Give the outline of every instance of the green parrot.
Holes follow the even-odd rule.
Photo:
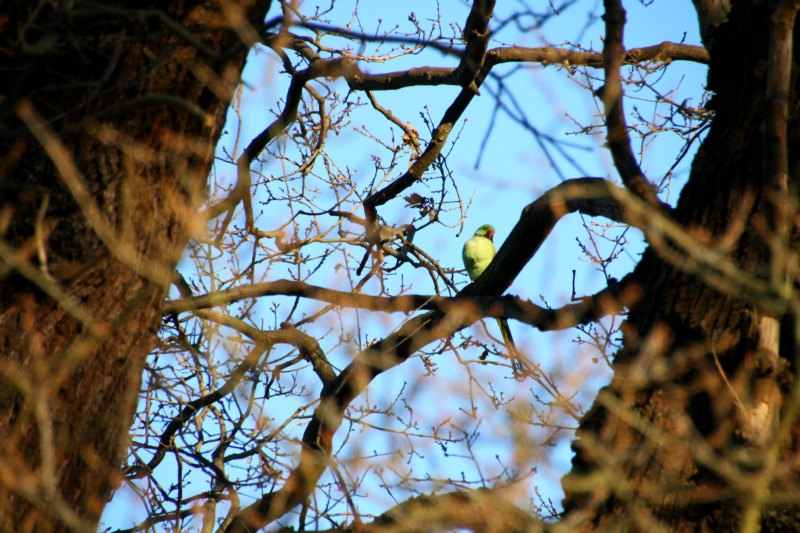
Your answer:
[[[484,224],[479,227],[471,238],[465,242],[462,252],[463,263],[472,281],[479,277],[491,262],[496,252],[493,240],[495,231],[492,225]],[[515,375],[519,375],[522,369],[522,365],[519,358],[519,353],[514,343],[507,320],[501,317],[497,322],[505,345],[511,357],[512,367]]]

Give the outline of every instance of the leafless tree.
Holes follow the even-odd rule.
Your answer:
[[[785,531],[800,529],[798,506],[798,277],[798,46],[793,39],[800,0],[693,1],[703,43],[667,42],[625,49],[626,12],[621,0],[518,2],[511,8],[486,0],[438,5],[432,19],[409,12],[407,26],[363,25],[360,3],[342,12],[342,2],[121,2],[15,1],[0,9],[0,50],[3,60],[0,244],[0,531],[92,531],[116,486],[137,492],[148,516],[131,530],[253,531],[266,527],[322,531],[544,530]],[[484,137],[490,141],[500,112],[516,122],[563,180],[527,204],[487,270],[474,283],[423,243],[428,236],[460,234],[470,206],[449,156],[478,97],[495,103]],[[529,66],[545,67],[585,88],[585,99],[598,105],[595,120],[575,125],[579,135],[602,135],[616,175],[594,177],[578,172],[572,140],[550,134],[528,116],[510,81]],[[505,293],[563,217],[582,216],[581,252],[603,273],[608,286],[556,308]],[[471,325],[499,316],[541,331],[573,330],[614,375],[585,412],[564,375],[544,369],[535,356],[509,349]],[[240,74],[250,49],[276,57],[286,89],[252,140],[243,132]],[[540,449],[562,435],[572,435],[575,455],[564,485],[563,511],[537,494],[530,477],[544,457]],[[446,109],[423,112],[420,127],[381,100],[385,92],[448,85],[458,90]],[[708,65],[707,98],[692,104],[674,98],[663,77],[686,62]],[[673,167],[659,177],[644,174],[648,143],[665,135],[680,140]],[[475,448],[493,417],[506,417],[507,454],[490,467]],[[336,136],[360,135],[373,147],[370,179],[353,173]],[[578,31],[558,46],[507,44],[501,35],[534,36],[567,17]],[[639,229],[648,246],[630,273],[615,280],[610,268],[625,246],[628,228]],[[420,471],[416,461],[437,448],[451,464],[473,464],[477,478]],[[423,412],[419,397],[442,397],[444,389],[470,407],[461,418]],[[415,378],[378,402],[375,380],[417,363]],[[665,195],[673,170],[698,145],[689,176],[674,207]],[[587,49],[581,35],[593,26],[602,29],[602,49]],[[464,383],[453,389],[440,368],[454,362]],[[369,129],[353,120],[365,112],[390,129]],[[390,442],[387,455],[364,448],[380,437]],[[377,485],[394,501],[381,507],[369,490]],[[503,387],[529,388],[533,393],[510,400]]]

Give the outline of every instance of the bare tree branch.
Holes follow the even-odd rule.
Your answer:
[[[564,329],[596,320],[604,316],[618,312],[631,303],[631,295],[622,298],[623,293],[635,285],[626,278],[625,282],[615,284],[592,296],[583,299],[579,302],[556,308],[545,308],[514,296],[472,296],[442,297],[434,295],[404,295],[393,297],[375,296],[329,289],[293,280],[279,280],[230,289],[196,297],[170,301],[165,304],[165,313],[176,313],[199,310],[247,299],[265,296],[298,296],[320,300],[339,306],[386,312],[445,311],[455,306],[471,306],[475,311],[473,320],[487,317],[494,318],[510,318],[543,330]],[[251,327],[245,333],[257,339],[259,331]],[[201,314],[201,316],[217,321],[222,319]]]
[[[616,167],[624,184],[633,192],[655,207],[660,205],[655,189],[643,173],[632,151],[624,113],[623,94],[620,71],[625,55],[623,39],[626,16],[621,0],[604,0],[605,12],[605,38],[603,54],[604,60],[605,82],[601,94],[605,110],[607,127],[607,141]]]
[[[274,331],[259,331],[253,334],[257,343],[243,360],[234,370],[221,387],[206,395],[196,399],[186,404],[178,415],[173,418],[162,433],[156,451],[148,463],[144,465],[135,465],[128,468],[125,475],[131,479],[141,478],[154,470],[172,447],[175,436],[190,419],[201,409],[221,399],[235,390],[247,373],[257,367],[261,355],[275,344],[292,344],[314,361],[319,361],[319,355],[322,351],[316,340],[294,328],[284,328]],[[324,386],[332,382],[336,376],[322,353],[322,359],[327,365],[315,364]]]
[[[528,47],[514,46],[494,48],[487,53],[487,60],[495,64],[499,64],[507,62],[535,62],[547,65],[585,66],[597,68],[604,68],[605,60],[602,53],[551,47]],[[629,49],[623,54],[623,64],[635,64],[648,61],[662,62],[681,61],[688,61],[700,63],[708,63],[709,59],[708,51],[704,48],[699,46],[665,41],[656,45]]]
[[[208,207],[204,215],[207,219],[212,219],[227,211],[233,210],[240,201],[244,202],[247,229],[251,231],[255,230],[250,195],[251,178],[250,173],[250,166],[252,162],[263,150],[270,141],[283,133],[290,124],[296,120],[298,107],[300,101],[302,90],[309,80],[320,77],[337,77],[353,68],[353,63],[349,59],[336,59],[327,60],[315,59],[307,69],[294,74],[286,97],[286,102],[282,111],[278,118],[274,121],[250,142],[237,161],[237,182],[228,197]]]

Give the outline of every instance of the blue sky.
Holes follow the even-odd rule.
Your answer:
[[[505,82],[530,123],[545,134],[581,146],[569,152],[574,164],[556,154],[554,167],[530,132],[500,111],[478,167],[476,163],[496,102],[491,95],[497,83],[489,80],[457,125],[448,163],[469,210],[462,229],[434,227],[417,235],[415,243],[436,257],[444,267],[461,268],[461,245],[477,226],[490,221],[496,228],[498,245],[513,227],[523,207],[564,177],[601,176],[617,179],[602,137],[602,128],[589,135],[577,135],[578,124],[598,124],[599,103],[581,84],[586,80],[579,74],[573,77],[562,68],[530,65],[510,76]],[[459,462],[430,444],[420,444],[423,457],[413,457],[410,468],[444,477],[489,477],[501,469],[494,457],[511,455],[508,410],[499,409],[480,420],[463,414],[469,409],[462,390],[469,381],[462,367],[451,354],[441,354],[436,375],[429,376],[418,358],[375,379],[361,402],[388,403],[402,390],[422,428],[448,417],[481,435],[476,440],[483,470],[468,461]],[[574,268],[577,294],[589,294],[605,286],[604,276],[581,255],[577,239],[586,239],[579,218],[574,215],[561,222],[507,292],[555,306],[569,302]],[[561,378],[564,389],[575,393],[585,407],[609,375],[608,367],[574,342],[576,331],[542,333],[512,322],[515,339],[528,357]],[[246,143],[270,121],[277,102],[285,95],[288,77],[281,74],[274,54],[263,49],[252,52],[243,75],[241,125],[231,113],[220,146],[231,146],[234,131],[240,125],[242,142]],[[651,2],[629,1],[625,47],[651,45],[666,40],[699,44],[696,20],[690,0],[656,0]],[[440,11],[448,22],[462,24],[468,8],[460,1],[359,2],[358,20],[352,16],[355,3],[338,0],[329,22],[371,31],[380,25],[410,31],[409,12],[424,25]],[[596,23],[582,33],[589,12],[600,14],[601,1],[579,1],[539,30],[521,34],[511,27],[496,36],[490,45],[560,46],[579,40],[583,47],[601,51],[602,23]],[[386,156],[355,127],[364,127],[380,138],[400,137],[396,128],[371,110],[360,109],[351,116],[352,127],[328,140],[328,151],[340,167],[347,167],[363,188],[373,175],[373,155]],[[428,114],[436,123],[459,89],[452,87],[426,87],[374,93],[380,103],[405,121],[412,122],[425,139],[427,130],[420,114]],[[539,471],[528,485],[557,502],[561,497],[559,480],[569,467],[571,433],[564,432],[549,446],[533,452]],[[672,100],[700,106],[705,73],[703,66],[678,62],[659,81],[658,88],[672,92]],[[641,147],[635,137],[635,151],[643,150],[643,169],[655,181],[661,180],[683,143],[667,133]],[[524,406],[538,390],[530,384],[519,384],[492,368],[477,373],[476,380],[516,399],[515,405]],[[103,515],[105,525],[126,527],[143,516],[130,492],[122,489]],[[361,66],[372,72],[395,70],[416,66],[454,66],[456,60],[431,51],[388,62]],[[403,448],[390,434],[361,435],[341,451],[342,458]],[[373,339],[386,334],[404,320],[403,315],[348,314]],[[612,275],[621,276],[634,265],[644,245],[633,230],[625,253],[612,266]],[[374,478],[368,485],[370,511],[377,512],[393,504],[393,497]],[[288,216],[279,205],[266,204],[259,217],[259,226],[266,230],[279,226]],[[410,215],[401,198],[379,209],[389,223],[406,224]],[[628,88],[627,113],[636,106],[644,116],[654,112],[644,89],[640,94]],[[691,155],[677,166],[668,199],[673,202],[688,171]],[[409,292],[430,293],[432,289],[426,278],[409,274],[404,283],[410,284]],[[341,369],[353,353],[343,350],[328,355]],[[218,180],[233,182],[233,166],[218,166]],[[324,272],[311,282],[334,286],[339,283]],[[520,2],[498,2],[498,15],[518,7]],[[286,277],[285,271],[264,271],[264,279]],[[268,406],[277,418],[292,405]],[[343,95],[348,94],[343,82],[329,83]],[[265,162],[264,173],[280,170],[274,162]],[[302,2],[303,12],[313,12],[314,2]],[[475,325],[470,332],[485,337],[482,327]],[[499,75],[512,70],[510,65],[495,69]],[[167,477],[173,472],[167,465],[160,475]],[[503,104],[513,108],[514,102],[506,97]],[[355,345],[363,346],[367,338],[358,338]],[[345,434],[344,426],[337,436],[340,443]],[[270,322],[264,301],[265,322]],[[389,419],[375,422],[398,424]],[[493,323],[486,326],[496,335]]]

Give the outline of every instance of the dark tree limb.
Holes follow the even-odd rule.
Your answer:
[[[370,195],[364,203],[368,221],[373,222],[376,218],[375,209],[395,197],[419,179],[440,153],[454,125],[477,93],[478,88],[488,73],[488,69],[482,68],[489,36],[488,31],[488,23],[495,1],[474,0],[472,9],[468,17],[470,28],[467,47],[454,74],[464,88],[445,112],[439,124],[432,134],[432,139],[421,156],[412,165],[406,173],[384,188]]]
[[[351,90],[377,91],[386,90],[395,90],[411,86],[457,85],[459,81],[457,68],[424,66],[411,68],[406,70],[373,74],[364,72],[360,70],[355,71],[353,75],[346,80]]]
[[[521,270],[533,256],[559,219],[567,213],[579,212],[589,216],[602,216],[618,222],[635,222],[629,216],[624,205],[613,194],[614,189],[619,188],[602,178],[585,177],[566,180],[549,190],[532,203],[524,208],[519,220],[498,251],[494,259],[480,277],[462,291],[462,295],[502,294],[508,288]]]
[[[626,15],[621,0],[604,0],[605,39],[603,53],[605,77],[605,84],[601,91],[601,95],[605,111],[607,130],[607,141],[616,167],[625,186],[652,205],[660,206],[655,189],[643,173],[633,153],[624,114],[623,95],[620,70],[625,57],[623,40]]]

